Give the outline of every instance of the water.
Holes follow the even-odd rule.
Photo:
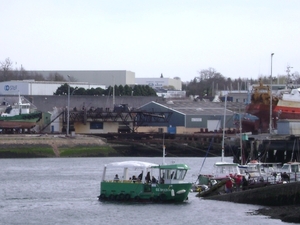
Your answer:
[[[149,161],[155,163],[161,163],[161,158],[48,158],[44,159],[0,159],[0,224],[8,225],[13,224],[36,224],[40,225],[67,224],[77,225],[88,224],[128,224],[132,225],[143,224],[151,225],[156,224],[190,224],[232,224],[288,224],[262,215],[253,215],[253,212],[261,206],[206,200],[195,197],[196,193],[190,193],[188,203],[169,204],[111,203],[98,201],[100,179],[102,175],[102,168],[104,164],[115,161],[134,160]],[[194,183],[204,158],[166,158],[166,162],[186,163],[191,167],[187,179]],[[209,172],[209,169],[218,158],[207,158],[201,173]]]

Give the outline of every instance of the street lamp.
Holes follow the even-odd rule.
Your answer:
[[[222,142],[222,148],[221,157],[221,161],[224,162],[224,155],[225,139],[225,134],[226,118],[226,113],[227,105],[226,107],[227,103],[227,97],[228,93],[227,93],[223,96],[225,96],[225,102],[224,111],[223,126]]]
[[[68,90],[67,105],[67,128],[66,135],[69,136],[69,125],[70,121],[68,120],[70,120],[69,116],[70,116],[69,112],[70,114],[70,86],[68,82]],[[70,79],[70,75],[68,75],[69,81]]]
[[[272,60],[274,53],[272,53],[271,56],[271,76],[270,91],[270,116],[269,127],[269,131],[271,135],[272,133]]]

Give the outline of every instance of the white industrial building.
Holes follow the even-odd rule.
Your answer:
[[[109,86],[118,85],[123,85],[121,86],[128,85],[134,85],[135,83],[135,73],[130,71],[122,70],[101,70],[93,71],[87,70],[83,71],[67,70],[54,71],[50,70],[52,71],[29,71],[31,72],[39,74],[46,78],[47,77],[51,74],[58,74],[64,77],[65,80],[70,81],[84,82],[93,83],[104,85],[107,87]]]
[[[71,87],[75,88],[75,87],[87,89],[96,88],[101,87],[99,88],[105,89],[110,86],[119,85],[125,86],[126,85],[132,86],[137,85],[147,85],[155,89],[160,93],[163,89],[168,92],[172,86],[172,91],[182,91],[182,84],[180,79],[164,78],[135,78],[135,73],[130,71],[122,70],[113,70],[111,71],[28,71],[36,74],[40,74],[46,78],[51,75],[55,75],[57,74],[63,77],[67,81],[46,81],[24,80],[16,80],[1,82],[0,85],[0,95],[14,95],[19,93],[22,95],[52,95],[57,89],[59,87],[65,83],[68,83]],[[162,92],[166,98],[167,97],[166,93]],[[186,94],[184,93],[180,93],[180,96]]]
[[[170,87],[174,87],[176,91],[177,90],[182,90],[182,83],[180,79],[162,78],[136,78],[135,80],[137,85],[147,85],[153,88],[154,89],[158,89]]]
[[[139,85],[147,85],[155,89],[173,86],[177,90],[182,90],[182,83],[179,78],[175,79],[169,78],[136,78],[134,72],[123,70],[113,70],[83,71],[72,71],[74,70],[67,71],[64,70],[60,71],[30,71],[42,75],[46,78],[51,74],[58,74],[62,76],[67,80],[83,82],[95,83],[105,85],[106,87],[116,85],[121,85],[123,86],[128,85],[130,86],[138,84]]]
[[[38,95],[53,95],[54,92],[62,85],[66,83],[66,82],[41,81],[28,80],[17,80],[13,81],[10,81],[0,82],[0,95],[27,95],[31,96]],[[99,88],[106,89],[105,85],[93,84],[92,84],[85,82],[68,82],[69,85],[74,88],[76,87],[81,88],[88,89],[95,88]]]

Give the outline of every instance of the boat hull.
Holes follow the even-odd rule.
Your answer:
[[[290,101],[279,100],[278,104],[275,108],[274,111],[280,120],[281,119],[300,119],[300,102],[296,102]]]
[[[270,106],[269,104],[255,103],[251,103],[246,106],[245,111],[247,113],[255,116],[258,117],[258,121],[251,121],[243,120],[242,123],[243,131],[246,132],[256,132],[260,129],[260,132],[265,132],[269,131],[270,115]],[[273,119],[272,117],[273,127],[276,128],[276,117],[277,113],[274,112],[276,105],[272,105],[272,111]]]
[[[169,202],[182,202],[186,200],[190,191],[192,187],[192,183],[160,184],[151,184],[135,182],[135,183],[131,181],[127,182],[109,182],[103,181],[105,182],[101,182],[101,189],[100,193],[99,200],[120,201],[135,201],[158,202],[166,203]]]
[[[0,128],[3,129],[29,129],[33,128],[36,124],[42,117],[42,113],[40,112],[35,112],[33,113],[28,114],[24,114],[8,117],[0,117]]]

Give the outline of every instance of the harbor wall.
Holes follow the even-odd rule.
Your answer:
[[[267,206],[274,206],[293,205],[300,204],[300,182],[292,182],[294,183],[289,183],[273,185],[268,186],[260,188],[247,190],[228,194],[218,195],[203,198],[205,199],[224,201],[239,203],[251,204]]]

